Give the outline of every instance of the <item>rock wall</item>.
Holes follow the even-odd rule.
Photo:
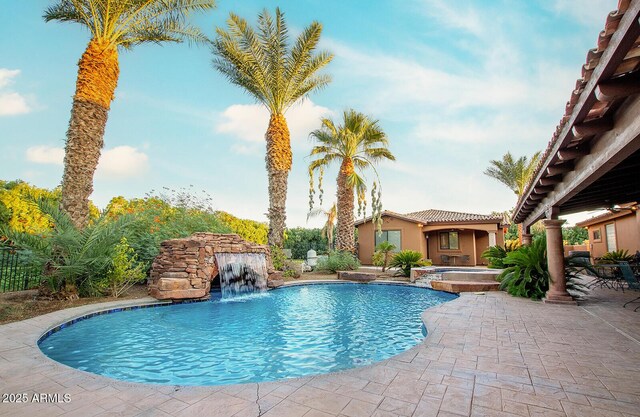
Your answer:
[[[156,299],[171,299],[175,300],[190,299],[205,299],[209,297],[211,282],[218,274],[218,268],[214,253],[265,253],[268,274],[267,281],[269,287],[276,287],[283,284],[281,272],[274,270],[271,260],[269,248],[264,245],[258,245],[244,240],[236,234],[197,233],[187,238],[168,240],[161,243],[160,253],[153,261],[148,286],[149,294]]]

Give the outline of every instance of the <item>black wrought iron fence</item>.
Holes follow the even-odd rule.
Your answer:
[[[19,291],[37,287],[40,280],[40,275],[39,271],[31,266],[26,265],[20,258],[19,253],[10,248],[0,248],[0,292],[4,292]]]

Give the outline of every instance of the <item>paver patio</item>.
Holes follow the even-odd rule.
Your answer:
[[[622,308],[623,302],[636,294],[597,289],[579,306],[550,305],[513,297],[501,292],[491,292],[484,295],[464,294],[458,299],[427,310],[422,316],[430,334],[423,343],[400,355],[370,366],[338,373],[276,382],[212,387],[183,387],[126,383],[72,369],[48,359],[37,349],[36,341],[48,328],[74,317],[114,306],[132,305],[133,301],[85,306],[53,313],[21,322],[0,326],[0,393],[27,393],[30,400],[34,393],[70,394],[70,402],[14,404],[0,403],[0,416],[209,416],[266,417],[393,416],[640,416],[640,312]]]

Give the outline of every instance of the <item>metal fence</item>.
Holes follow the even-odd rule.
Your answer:
[[[40,281],[40,274],[38,270],[21,262],[20,255],[14,250],[10,248],[0,248],[0,293],[4,292],[19,291],[37,287]]]

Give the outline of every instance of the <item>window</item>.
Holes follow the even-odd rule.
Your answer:
[[[440,242],[440,249],[453,250],[459,250],[459,243],[458,232],[443,232],[439,234]]]
[[[612,223],[605,226],[606,236],[607,251],[612,252],[617,250],[616,239],[615,225],[616,224]]]
[[[600,229],[596,229],[594,230],[593,231],[593,240],[596,241],[601,241],[601,231]]]
[[[399,251],[401,250],[401,231],[397,230],[390,230],[388,231],[383,231],[380,233],[375,232],[375,244],[376,248],[379,243],[387,241],[392,244],[396,246],[396,250]]]

